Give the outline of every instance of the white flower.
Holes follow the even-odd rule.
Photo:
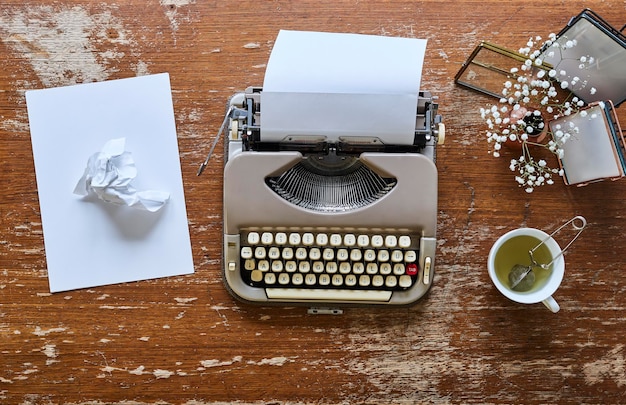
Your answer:
[[[542,159],[535,160],[532,153],[542,148],[559,158],[563,157],[564,151],[560,146],[580,130],[570,121],[566,121],[563,129],[559,124],[548,128],[547,123],[553,119],[579,113],[582,118],[588,114],[583,108],[585,103],[577,97],[565,95],[563,100],[560,89],[567,89],[572,87],[585,88],[588,84],[584,76],[569,75],[563,67],[558,65],[549,70],[542,69],[544,50],[551,46],[547,55],[552,57],[559,51],[562,60],[569,59],[577,60],[582,69],[584,64],[593,62],[593,58],[587,55],[569,58],[564,54],[577,44],[575,40],[569,40],[565,45],[559,45],[554,34],[549,34],[549,40],[539,45],[540,37],[531,37],[525,47],[519,49],[525,57],[518,67],[510,68],[511,75],[503,84],[500,104],[481,109],[481,116],[487,127],[487,140],[490,145],[489,154],[500,158],[503,144],[509,141],[520,143],[523,150],[519,159],[512,159],[509,164],[509,170],[516,172],[515,181],[530,194],[537,187],[554,182],[551,176],[564,175],[562,169],[549,167],[551,161],[542,154]],[[546,128],[549,138],[546,143],[539,144],[528,136]],[[535,122],[530,125],[529,117],[539,117],[544,118]],[[558,76],[560,88],[558,92],[553,83]],[[534,66],[541,67],[531,75]],[[594,94],[597,90],[591,86],[590,93]],[[530,74],[518,74],[519,71],[525,71]]]
[[[590,94],[593,95],[595,94],[597,90],[596,89],[595,87],[591,87],[590,90]]]

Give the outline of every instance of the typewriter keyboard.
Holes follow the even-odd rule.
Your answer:
[[[419,275],[419,236],[371,233],[294,232],[242,231],[240,242],[241,271],[244,282],[252,286],[265,288],[269,298],[308,298],[306,290],[315,290],[313,298],[334,299],[361,299],[388,300],[392,292],[409,289],[417,282]]]

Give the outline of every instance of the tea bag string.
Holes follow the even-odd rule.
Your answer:
[[[576,216],[563,224],[537,245],[532,249],[529,252],[530,257],[532,265],[540,267],[547,270],[554,262],[558,258],[564,254],[564,253],[580,235],[584,229],[587,225],[586,219],[582,216]],[[534,251],[560,231],[561,229],[570,224],[572,224],[574,229],[578,231],[568,244],[547,264],[541,264],[536,261],[533,255]]]

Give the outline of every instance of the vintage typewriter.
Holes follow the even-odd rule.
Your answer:
[[[393,144],[369,135],[331,137],[314,135],[288,136],[279,140],[264,139],[262,87],[251,87],[231,98],[221,130],[226,134],[224,178],[224,224],[223,277],[227,289],[239,300],[256,303],[298,303],[316,307],[330,307],[354,304],[410,305],[427,293],[434,278],[437,216],[437,170],[434,162],[437,144],[443,142],[445,131],[434,97],[427,91],[419,92],[413,140],[407,144]]]

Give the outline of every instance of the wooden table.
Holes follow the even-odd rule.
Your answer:
[[[587,6],[619,29],[626,21],[626,1],[413,1],[206,1],[200,0],[43,2],[3,0],[0,4],[0,137],[2,195],[0,202],[0,404],[103,403],[137,404],[274,403],[626,403],[626,277],[622,239],[626,238],[626,222],[621,212],[626,196],[626,180],[593,184],[583,188],[567,187],[560,182],[528,194],[514,184],[506,155],[498,160],[489,155],[478,108],[490,100],[454,84],[453,77],[474,47],[483,39],[517,50],[532,35],[556,32]],[[347,309],[342,316],[308,315],[303,307],[259,307],[240,304],[225,291],[221,277],[222,158],[219,153],[201,177],[195,175],[221,122],[227,97],[250,85],[261,85],[268,56],[279,29],[349,32],[429,39],[421,86],[437,95],[448,130],[447,143],[438,149],[439,201],[437,273],[429,295],[413,307],[398,309]],[[194,275],[50,294],[24,91],[162,72],[170,72],[195,268]],[[504,232],[524,225],[549,231],[576,214],[585,215],[590,225],[566,256],[566,278],[555,296],[563,308],[555,315],[540,305],[517,305],[496,292],[486,272],[486,259],[491,245]],[[618,109],[622,123],[626,124],[626,109]]]

